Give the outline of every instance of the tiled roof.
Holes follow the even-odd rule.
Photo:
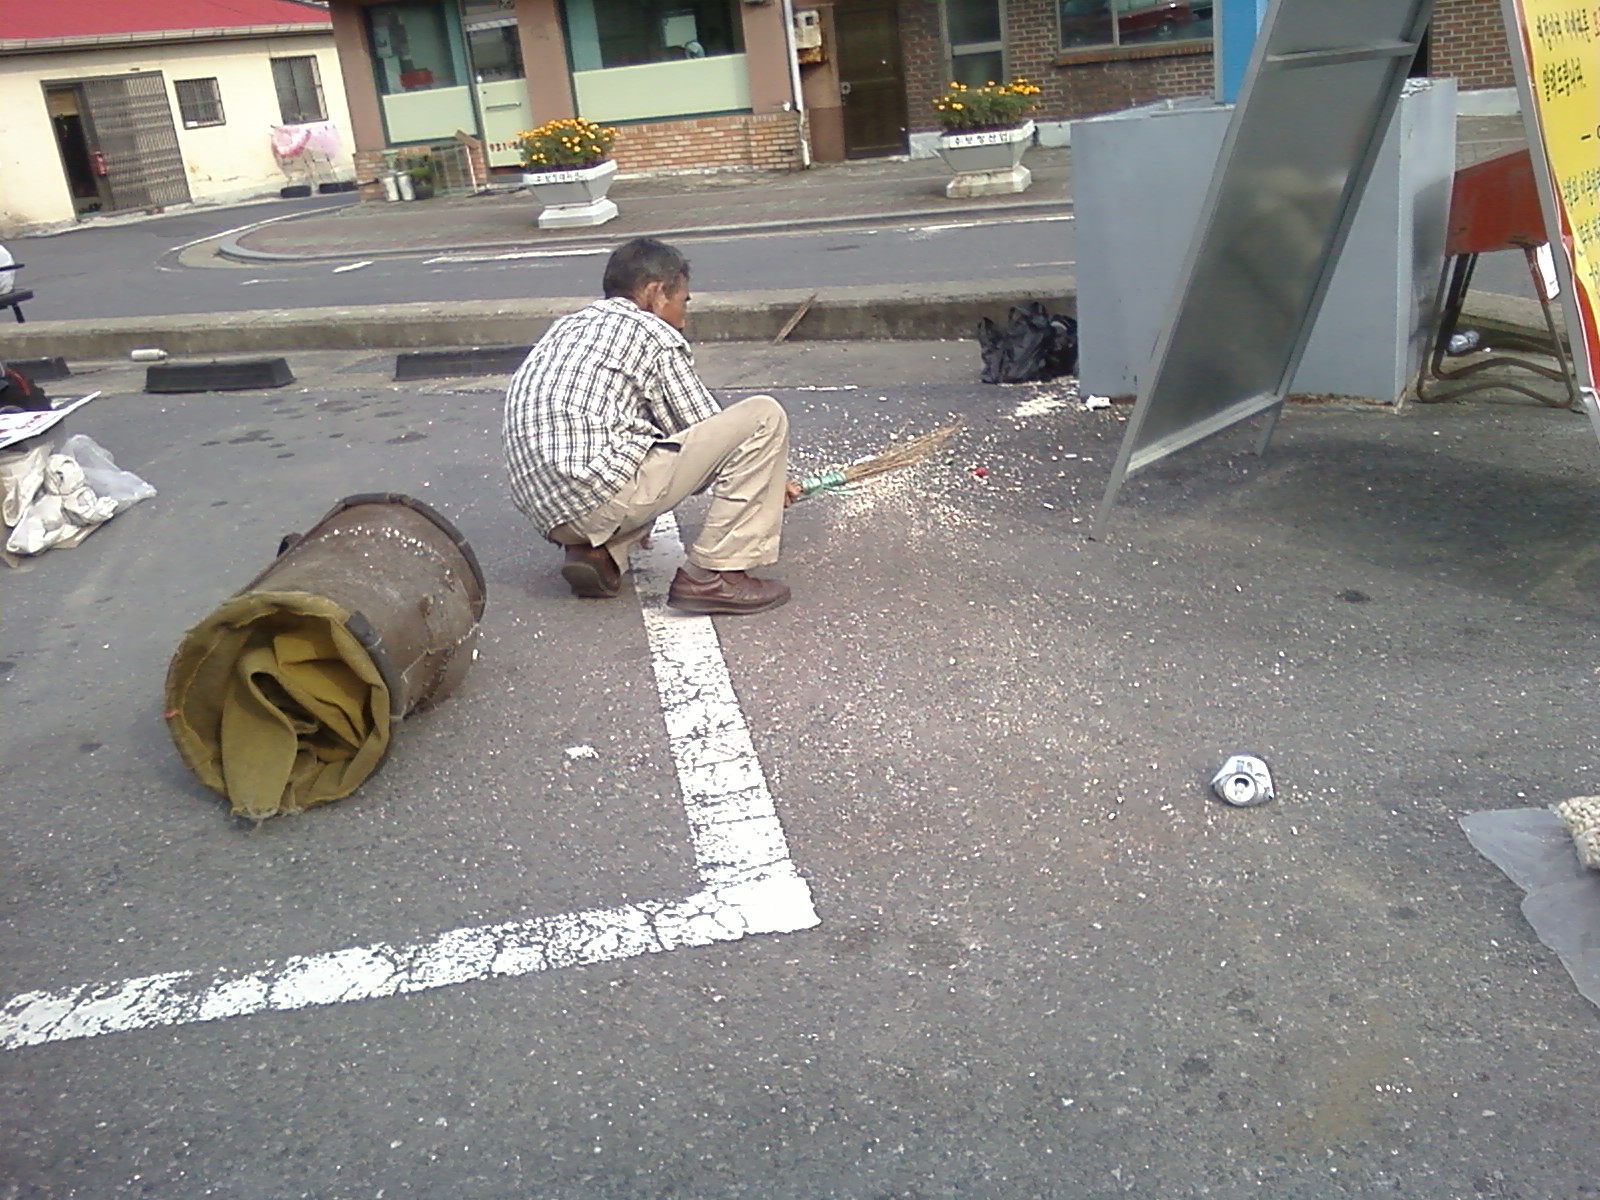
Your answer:
[[[137,3],[117,3],[104,0],[10,0],[0,6],[0,40],[85,39],[166,32],[294,25],[330,25],[327,8],[291,0],[141,0]]]

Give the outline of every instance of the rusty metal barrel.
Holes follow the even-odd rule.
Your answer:
[[[450,522],[422,501],[396,493],[372,493],[343,498],[307,533],[285,537],[274,561],[185,635],[168,669],[165,718],[181,757],[202,782],[228,798],[237,814],[258,820],[349,795],[382,763],[396,722],[450,695],[470,668],[486,595],[483,573],[468,542]]]

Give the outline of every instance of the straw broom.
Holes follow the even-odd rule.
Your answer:
[[[825,493],[846,491],[854,484],[889,472],[920,464],[937,456],[960,426],[960,422],[953,422],[907,441],[897,443],[878,453],[841,468],[834,468],[806,476],[800,480],[801,491],[796,503]]]

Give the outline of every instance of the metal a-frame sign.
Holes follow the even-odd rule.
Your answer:
[[[1433,0],[1273,0],[1263,22],[1171,308],[1137,398],[1093,531],[1100,538],[1126,476],[1254,416],[1268,414],[1257,449],[1265,451],[1429,19]],[[1593,321],[1600,254],[1600,34],[1594,5],[1566,0],[1502,0],[1548,227],[1563,230],[1564,305],[1585,404],[1600,433],[1591,366],[1600,359]]]
[[[1596,398],[1594,368],[1600,361],[1600,342],[1597,338],[1596,297],[1600,289],[1600,12],[1594,4],[1560,0],[1501,0],[1528,143],[1547,233],[1554,248],[1567,331],[1584,407],[1600,437],[1600,405]]]

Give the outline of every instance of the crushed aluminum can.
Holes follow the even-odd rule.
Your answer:
[[[1253,807],[1272,801],[1275,797],[1272,779],[1267,765],[1258,757],[1236,753],[1225,761],[1211,782],[1211,786],[1221,800],[1235,807]]]

